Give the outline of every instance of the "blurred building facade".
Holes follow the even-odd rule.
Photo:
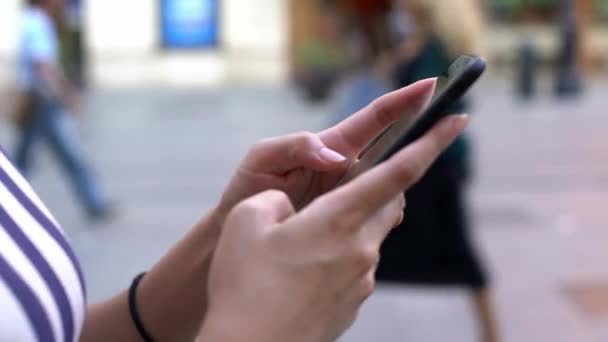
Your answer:
[[[531,40],[544,64],[551,67],[558,58],[561,44],[560,27],[561,10],[567,0],[478,0],[486,12],[487,24],[483,40],[485,54],[495,68],[502,67],[509,69],[518,59],[519,47],[523,41]],[[579,63],[587,68],[597,68],[604,69],[608,67],[608,0],[570,0],[576,19],[579,44],[577,44]],[[294,9],[293,32],[291,42],[292,56],[297,49],[297,45],[313,35],[323,7],[318,4],[324,1],[292,1]],[[350,4],[357,4],[362,8],[370,7],[369,3],[373,3],[377,7],[386,6],[392,2],[384,0],[373,1],[361,0],[325,0],[343,8]],[[375,14],[371,10],[366,12],[370,18]]]
[[[319,24],[321,7],[319,1],[309,0],[105,0],[79,0],[82,4],[82,14],[80,18],[90,77],[95,83],[113,85],[158,83],[165,84],[220,84],[225,82],[256,81],[278,82],[287,79],[299,45],[313,35]],[[497,66],[509,67],[517,58],[518,45],[524,37],[533,37],[542,58],[549,64],[553,61],[560,45],[560,39],[556,16],[561,0],[479,0],[487,9],[490,24],[484,39],[487,58]],[[582,41],[579,54],[586,65],[608,66],[608,0],[575,0]],[[0,7],[0,80],[6,80],[12,71],[11,65],[15,52],[19,14],[23,0],[1,0]],[[178,43],[166,41],[167,35],[175,34],[164,20],[183,23],[181,34],[191,29],[189,19],[213,26],[213,37],[202,43],[182,46]],[[363,2],[367,0],[341,0],[336,3]],[[197,10],[214,12],[196,16]],[[180,13],[167,14],[168,8]]]
[[[184,85],[217,84],[229,81],[274,81],[284,79],[287,67],[288,23],[288,3],[283,0],[218,0],[214,1],[194,0],[82,0],[81,26],[84,33],[84,45],[89,62],[89,75],[94,83],[112,85],[145,84],[155,83]],[[22,0],[1,0],[0,5],[0,64],[10,65],[15,54],[18,23]],[[188,41],[188,35],[196,35],[194,24],[211,26],[216,39],[196,41]],[[3,68],[4,79],[11,68]],[[182,28],[169,27],[165,24],[182,25]],[[205,22],[212,17],[213,23]],[[212,10],[214,13],[201,14]]]
[[[524,41],[532,42],[545,65],[553,65],[558,58],[563,36],[559,33],[563,31],[563,7],[570,7],[576,23],[575,29],[577,37],[576,52],[579,65],[588,72],[592,69],[606,69],[608,65],[608,1],[603,0],[485,0],[489,16],[492,25],[485,37],[485,44],[489,57],[499,65],[510,65],[515,60],[518,49],[513,47]]]

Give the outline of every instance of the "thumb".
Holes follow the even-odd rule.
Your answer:
[[[244,161],[244,166],[250,170],[257,172],[270,172],[274,173],[285,172],[297,168],[302,167],[316,171],[331,171],[343,166],[347,158],[326,146],[317,134],[306,132],[302,132],[281,137],[266,139],[253,146]]]
[[[226,222],[226,227],[230,227],[244,234],[252,229],[241,229],[246,227],[249,228],[269,228],[278,223],[282,222],[288,218],[295,214],[295,210],[288,196],[283,192],[276,190],[269,190],[244,200],[234,207],[228,216]]]

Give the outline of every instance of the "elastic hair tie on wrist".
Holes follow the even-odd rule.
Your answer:
[[[136,292],[140,282],[147,273],[144,272],[135,277],[130,286],[128,293],[128,303],[130,315],[136,329],[142,339],[146,342],[154,342],[154,340],[145,328],[142,321],[137,307],[136,298]]]

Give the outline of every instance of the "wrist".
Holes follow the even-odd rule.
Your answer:
[[[137,291],[138,307],[143,323],[151,335],[158,340],[193,340],[207,311],[207,304],[206,289],[209,269],[221,227],[219,223],[222,218],[212,208],[194,228],[152,268],[142,280]]]
[[[196,342],[213,342],[217,341],[228,342],[239,342],[245,339],[240,339],[232,333],[228,332],[231,330],[223,329],[221,325],[217,325],[211,321],[210,317],[207,317],[199,332]]]
[[[220,315],[209,313],[203,322],[196,342],[274,342],[270,339],[261,337],[257,332],[247,328],[248,324],[242,321],[239,322],[234,315]],[[259,326],[256,328],[259,330]]]

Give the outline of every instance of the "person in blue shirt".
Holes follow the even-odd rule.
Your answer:
[[[59,62],[60,44],[57,23],[63,10],[63,0],[29,0],[22,17],[19,40],[18,64],[19,80],[23,93],[27,95],[30,109],[25,117],[20,120],[19,128],[20,136],[16,147],[15,160],[18,168],[26,174],[30,171],[33,161],[33,149],[36,143],[41,140],[47,143],[58,159],[75,189],[88,216],[93,219],[106,218],[111,212],[111,208],[84,157],[70,112],[75,112],[79,97],[79,89],[65,77]]]

